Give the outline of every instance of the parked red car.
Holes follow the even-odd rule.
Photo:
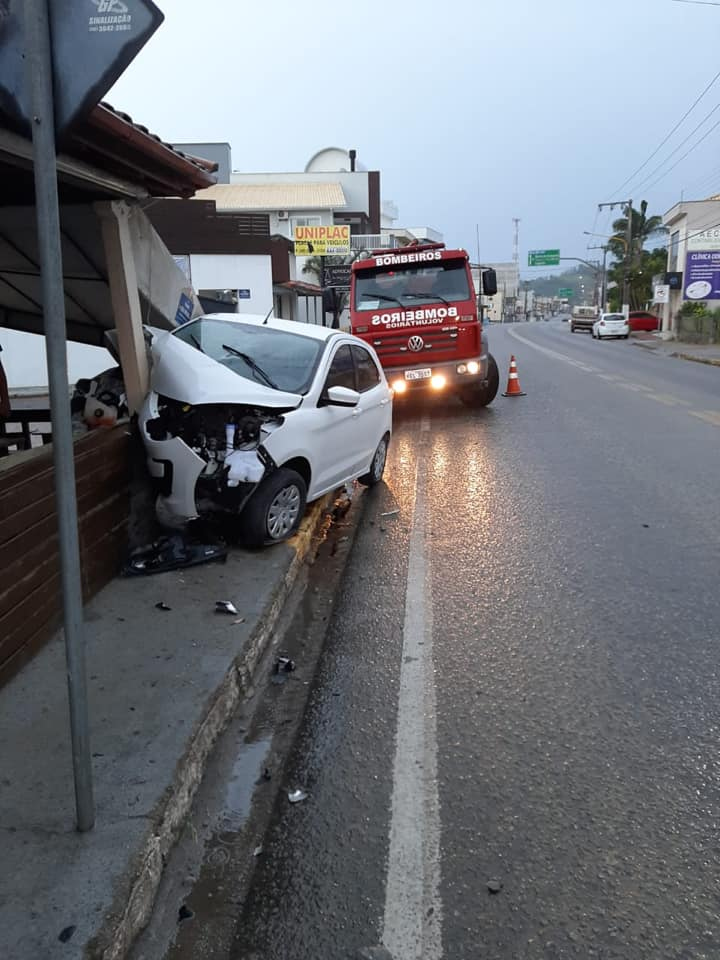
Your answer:
[[[660,321],[658,317],[647,311],[630,311],[628,320],[631,331],[653,331],[659,329],[660,325]]]

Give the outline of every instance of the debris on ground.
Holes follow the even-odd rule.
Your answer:
[[[73,935],[77,928],[76,925],[69,925],[62,930],[59,935],[58,939],[61,943],[65,943],[69,941]]]
[[[238,615],[238,610],[232,602],[227,600],[220,600],[215,602],[215,612],[218,613],[236,616]]]
[[[157,609],[165,611],[169,611],[172,609],[166,602],[162,601],[159,602],[154,605]]]
[[[271,772],[269,768],[265,768],[263,772],[262,779],[267,782],[271,780],[272,776]]]
[[[149,545],[133,551],[123,571],[125,576],[155,574],[216,561],[226,562],[227,556],[227,548],[221,544],[199,543],[192,542],[180,533],[161,537]]]
[[[259,846],[256,846],[253,852],[253,856],[255,857],[259,857],[263,852],[263,846],[261,845],[257,845]]]
[[[358,960],[393,960],[391,953],[384,946],[380,945],[362,949],[358,955]]]
[[[390,518],[399,515],[400,511],[398,508],[393,510],[380,513],[381,518]]]
[[[491,894],[495,894],[499,893],[502,889],[503,885],[501,881],[495,878],[493,878],[487,881],[487,886],[488,890]]]
[[[195,913],[184,904],[178,909],[178,917],[177,922],[180,923],[185,920],[192,919]]]
[[[299,789],[292,790],[288,792],[288,799],[290,803],[295,804],[304,801],[307,797],[307,793],[302,790],[303,789]]]
[[[274,672],[277,674],[283,672],[287,673],[292,672],[296,669],[295,661],[286,657],[281,656],[276,659],[274,667]]]

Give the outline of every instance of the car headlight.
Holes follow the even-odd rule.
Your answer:
[[[434,374],[431,379],[431,387],[436,390],[442,390],[445,386],[447,381],[444,375],[440,374]]]
[[[480,368],[480,364],[476,361],[470,361],[467,365],[467,369],[469,374],[475,375],[479,372]]]

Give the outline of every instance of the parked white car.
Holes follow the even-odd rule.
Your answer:
[[[251,546],[279,542],[296,533],[307,503],[357,478],[367,486],[382,480],[391,433],[392,394],[373,348],[352,335],[322,327],[248,315],[216,314],[199,317],[170,332],[152,330],[151,390],[140,413],[140,425],[147,452],[150,472],[160,486],[159,514],[179,522],[221,511],[239,515],[243,542]]]
[[[626,339],[629,337],[630,329],[627,319],[623,313],[602,313],[597,321],[593,324],[592,331],[592,337],[598,339],[617,337]]]

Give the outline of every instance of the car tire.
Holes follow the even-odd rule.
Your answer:
[[[359,482],[365,486],[370,487],[374,486],[382,481],[387,458],[389,439],[386,434],[381,440],[374,454],[370,469],[367,473],[358,478]]]
[[[255,547],[283,542],[296,533],[304,514],[307,496],[307,488],[304,479],[294,470],[287,468],[280,468],[271,473],[259,486],[249,499],[241,514],[241,539],[246,546]]]
[[[629,334],[625,334],[623,338],[627,340],[629,339]]]
[[[488,360],[487,381],[485,385],[465,389],[460,392],[460,398],[463,404],[468,407],[477,409],[486,407],[494,400],[499,388],[499,373],[496,361],[492,355],[488,355]]]

